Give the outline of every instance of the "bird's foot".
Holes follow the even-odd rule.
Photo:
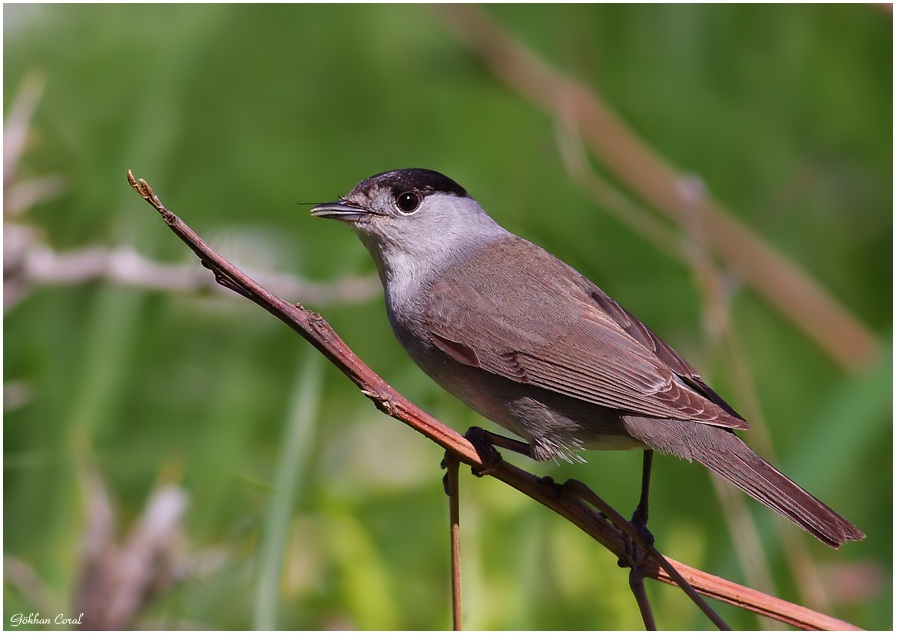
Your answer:
[[[473,467],[471,471],[475,476],[480,477],[488,474],[498,465],[503,461],[502,455],[498,451],[494,444],[494,435],[480,427],[474,426],[468,429],[464,436],[475,448],[482,464],[481,468]]]
[[[618,561],[619,566],[624,567],[630,567],[634,569],[643,569],[650,557],[644,547],[637,543],[631,536],[624,532],[623,537],[625,548],[625,553]],[[648,547],[654,547],[655,539],[647,526],[647,509],[639,505],[631,517],[629,524],[642,538]]]

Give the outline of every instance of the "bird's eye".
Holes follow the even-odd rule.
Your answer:
[[[395,203],[400,212],[407,214],[413,213],[421,205],[421,198],[420,194],[414,191],[409,191],[399,194],[395,199]]]

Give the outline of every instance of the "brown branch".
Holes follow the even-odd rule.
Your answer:
[[[439,5],[438,10],[459,38],[467,44],[493,72],[535,105],[578,128],[594,153],[612,173],[656,210],[675,223],[685,218],[698,224],[706,235],[708,248],[755,289],[768,302],[792,321],[836,361],[846,368],[855,369],[869,360],[877,350],[877,341],[873,333],[813,279],[710,197],[695,177],[680,172],[668,164],[633,132],[596,93],[548,65],[483,10],[472,5]]]
[[[212,272],[219,283],[251,300],[281,320],[308,341],[359,387],[362,393],[373,401],[380,410],[406,424],[447,450],[460,461],[507,484],[566,518],[620,558],[628,556],[625,535],[643,547],[644,539],[610,507],[581,484],[574,481],[561,486],[505,462],[487,466],[482,462],[473,445],[457,432],[443,424],[403,397],[358,358],[319,314],[288,302],[266,290],[209,247],[194,231],[164,206],[145,181],[135,179],[129,170],[127,179],[135,191],[159,212],[169,227],[200,259]],[[859,630],[855,626],[706,573],[675,561],[665,559],[648,548],[650,560],[644,570],[645,576],[673,584],[677,573],[700,593],[801,628],[821,630]],[[619,519],[613,524],[605,514],[610,513]],[[589,505],[597,505],[604,513],[595,512]]]

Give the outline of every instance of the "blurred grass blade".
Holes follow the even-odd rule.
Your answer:
[[[280,594],[279,585],[292,509],[300,493],[311,450],[321,395],[324,359],[312,347],[306,347],[301,364],[302,370],[295,388],[277,466],[273,494],[265,520],[262,526],[258,557],[258,570],[254,619],[254,630],[272,630],[277,628],[278,599]]]

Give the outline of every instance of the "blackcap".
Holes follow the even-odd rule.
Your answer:
[[[539,247],[505,230],[456,182],[437,172],[421,168],[385,172],[363,180],[341,200],[315,206],[313,216],[336,219],[351,225],[371,254],[385,290],[388,319],[398,340],[417,365],[434,380],[479,413],[526,440],[533,459],[576,458],[581,450],[639,449],[657,451],[700,463],[831,546],[865,538],[862,531],[783,475],[744,444],[734,432],[751,426],[701,379],[699,373],[662,340],[583,275]]]

